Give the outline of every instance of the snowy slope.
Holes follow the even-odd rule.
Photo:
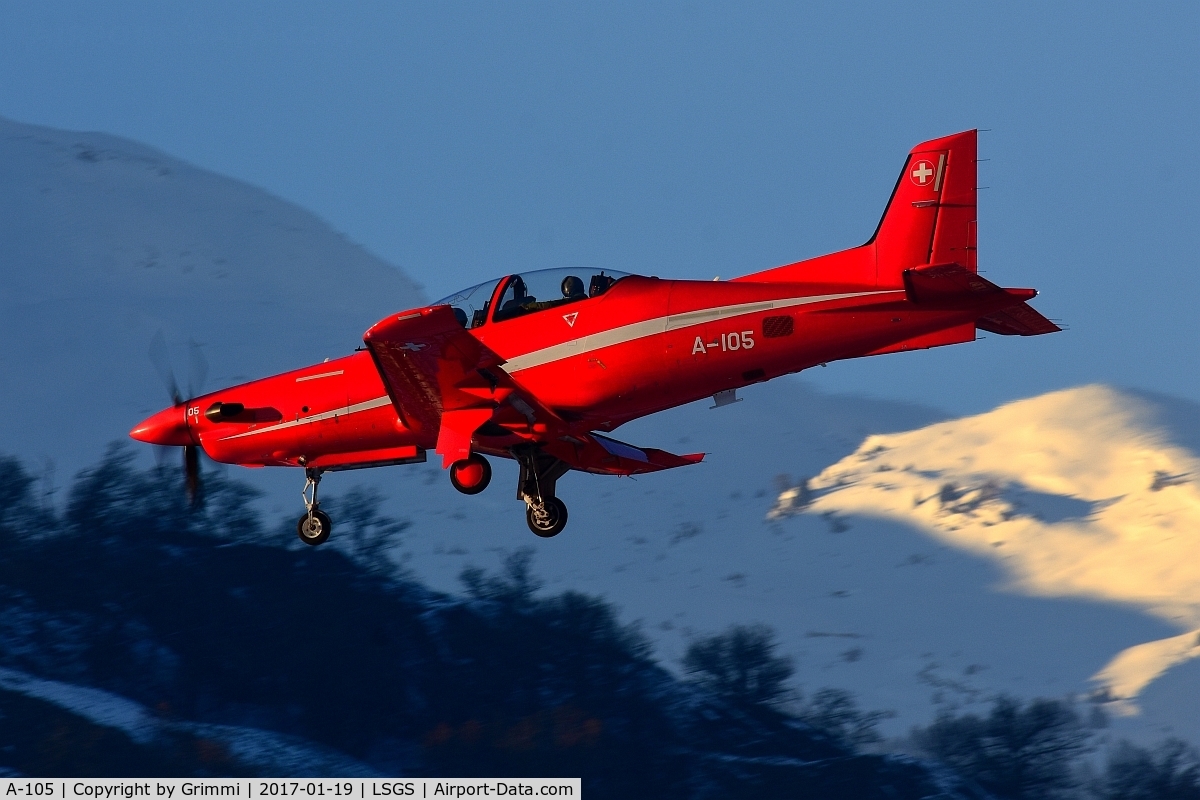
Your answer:
[[[61,483],[79,467],[95,462],[106,442],[122,438],[139,419],[167,404],[167,394],[147,355],[154,334],[161,329],[170,347],[179,383],[187,387],[190,339],[200,343],[210,366],[207,388],[281,371],[348,352],[361,342],[361,332],[387,313],[421,303],[421,291],[406,275],[353,244],[310,213],[248,185],[194,167],[142,145],[103,134],[67,132],[0,120],[0,342],[0,450],[57,463]]]
[[[865,515],[910,525],[960,552],[987,559],[1000,568],[997,590],[1032,598],[1074,598],[1139,610],[1161,622],[1166,629],[1113,653],[1088,678],[1109,709],[1124,715],[1138,715],[1148,703],[1138,698],[1156,679],[1200,655],[1200,496],[1195,484],[1200,465],[1196,452],[1179,443],[1194,437],[1197,423],[1174,416],[1153,400],[1096,385],[1015,402],[980,416],[946,422],[904,434],[870,437],[854,454],[823,471],[808,486],[813,498],[807,514]],[[1172,703],[1151,709],[1157,715],[1185,711],[1178,721],[1197,727],[1200,707],[1177,695]],[[796,501],[785,497],[778,512],[792,511]]]
[[[796,663],[800,687],[839,686],[855,691],[867,707],[897,711],[887,729],[898,734],[945,708],[983,707],[998,691],[1025,697],[1075,695],[1103,705],[1121,734],[1152,740],[1167,731],[1200,742],[1195,663],[1182,661],[1197,653],[1197,505],[1189,476],[1199,474],[1183,403],[1093,387],[1034,398],[974,418],[936,422],[936,412],[878,401],[824,395],[799,382],[782,381],[747,391],[745,402],[715,411],[700,403],[620,430],[617,436],[641,444],[711,452],[706,464],[630,480],[570,474],[559,485],[572,513],[568,530],[552,541],[537,541],[523,528],[509,464],[498,465],[494,486],[478,497],[458,499],[431,465],[393,472],[412,526],[403,549],[410,568],[439,588],[454,589],[456,573],[467,563],[493,567],[500,553],[533,546],[536,569],[551,589],[576,588],[605,595],[642,623],[667,665],[676,665],[689,640],[735,623],[766,622],[774,627]],[[808,476],[816,499],[804,506],[794,488]]]
[[[354,777],[372,777],[378,774],[365,764],[328,748],[295,737],[264,730],[233,726],[166,720],[134,701],[99,689],[39,678],[13,669],[0,668],[0,688],[49,702],[99,725],[119,729],[140,745],[152,743],[170,733],[187,733],[221,744],[234,762],[259,774],[314,776],[336,775]]]

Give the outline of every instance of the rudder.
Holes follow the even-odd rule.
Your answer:
[[[956,263],[973,272],[977,270],[976,247],[976,214],[977,130],[971,130],[922,143],[912,149],[875,234],[869,242],[875,249],[878,286],[902,287],[904,271],[928,264]]]

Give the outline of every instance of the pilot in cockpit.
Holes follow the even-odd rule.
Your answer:
[[[591,277],[588,295],[591,297],[596,297],[605,293],[608,289],[615,281],[614,277],[600,273]]]
[[[561,286],[561,290],[563,295],[566,300],[570,301],[582,299],[586,299],[583,282],[579,277],[571,275],[563,279]]]
[[[616,281],[614,277],[602,273],[591,276],[591,282],[586,291],[584,281],[577,275],[568,274],[558,282],[561,298],[545,291],[555,284],[544,285],[546,278],[557,272],[556,280],[562,272],[548,270],[528,274],[532,282],[532,288],[523,275],[512,275],[502,293],[499,307],[495,312],[493,320],[499,322],[543,310],[596,297],[604,293]],[[486,320],[486,304],[484,309],[476,310],[470,322],[472,327],[477,327]],[[465,313],[456,311],[456,316],[465,327]],[[531,288],[546,298],[540,300]]]

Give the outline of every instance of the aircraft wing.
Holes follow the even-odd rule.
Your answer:
[[[634,475],[698,463],[703,460],[704,454],[677,455],[657,449],[636,447],[596,433],[556,437],[543,443],[543,450],[568,464],[574,469],[599,474],[622,475]]]
[[[442,454],[445,465],[469,454],[471,436],[478,427],[490,419],[500,400],[479,371],[502,363],[502,359],[484,346],[461,326],[449,306],[433,306],[386,317],[366,332],[364,340],[376,363],[397,413],[406,426],[429,441],[436,441],[436,451]]]
[[[384,319],[367,331],[363,339],[374,359],[394,406],[404,424],[428,442],[436,442],[435,451],[443,456],[443,467],[470,454],[472,436],[483,425],[492,420],[502,405],[506,406],[497,421],[517,420],[513,433],[545,435],[565,430],[566,423],[517,385],[499,366],[504,360],[481,343],[458,323],[450,306],[436,306],[404,312]]]
[[[631,475],[693,464],[703,459],[703,454],[680,456],[651,448],[638,448],[596,433],[572,432],[568,423],[517,384],[502,368],[503,359],[487,348],[459,324],[449,306],[436,306],[389,316],[368,330],[363,338],[376,363],[396,411],[405,425],[429,442],[436,441],[436,451],[443,456],[443,467],[469,455],[473,436],[485,424],[540,444],[545,452],[578,470],[602,474]]]

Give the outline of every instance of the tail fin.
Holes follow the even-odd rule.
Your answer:
[[[971,130],[920,144],[911,151],[876,232],[868,244],[873,244],[876,252],[877,281],[880,286],[903,286],[903,271],[927,264],[956,263],[973,272],[977,270],[976,249],[976,209],[977,131]]]
[[[911,150],[882,218],[873,236],[862,246],[739,278],[745,281],[789,281],[845,283],[887,288],[904,288],[903,271],[925,265],[955,263],[973,272],[977,270],[976,245],[976,198],[977,130],[970,130],[922,143]]]

